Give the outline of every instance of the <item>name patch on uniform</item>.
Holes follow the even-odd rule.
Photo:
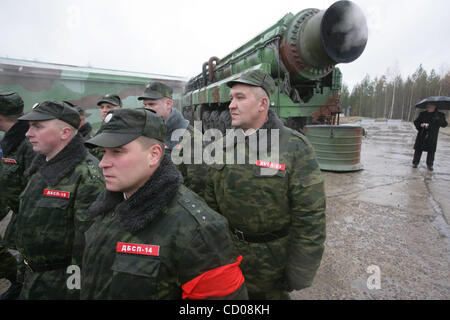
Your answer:
[[[283,164],[276,163],[265,161],[257,160],[256,163],[257,166],[273,169],[281,170],[284,171],[285,169],[285,165]]]
[[[148,245],[142,244],[128,243],[118,242],[116,248],[116,252],[123,253],[138,254],[142,255],[159,256],[159,248],[161,248],[157,245]]]
[[[17,164],[17,161],[15,159],[7,158],[2,158],[2,162],[4,163],[13,164]]]
[[[68,199],[70,196],[70,192],[61,191],[46,189],[45,188],[43,194],[47,196],[55,197],[64,198]]]

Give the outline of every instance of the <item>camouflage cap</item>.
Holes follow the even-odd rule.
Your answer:
[[[54,101],[43,101],[45,102],[35,104],[30,112],[19,118],[18,120],[39,121],[55,119],[58,119],[67,123],[73,127],[78,128],[81,121],[79,113],[73,108],[68,104],[64,102]]]
[[[24,103],[21,97],[15,92],[7,90],[0,90],[0,114],[3,115],[17,115],[23,113]]]
[[[274,93],[275,89],[275,83],[272,77],[266,72],[258,69],[259,70],[252,70],[245,72],[231,81],[227,82],[227,86],[231,88],[237,83],[241,83],[259,87],[263,88],[265,90],[269,97]]]
[[[122,146],[142,136],[155,139],[164,143],[167,129],[162,117],[157,114],[153,111],[142,108],[137,109],[114,109],[108,112],[97,134],[93,137],[85,142],[85,145],[90,148],[99,146],[102,147],[113,148]]]
[[[99,106],[103,103],[108,103],[113,105],[122,107],[122,102],[120,97],[116,94],[105,94],[97,104]]]
[[[74,104],[68,101],[62,101],[65,103],[69,105],[77,111],[80,115],[81,116],[85,115],[85,111],[79,106],[78,105],[74,105]]]
[[[150,82],[146,87],[146,88],[142,96],[138,97],[138,100],[149,99],[160,99],[164,97],[166,97],[172,99],[172,97],[173,89],[169,86],[160,82]]]

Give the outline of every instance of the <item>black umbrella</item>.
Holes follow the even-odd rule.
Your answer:
[[[444,96],[433,96],[422,100],[415,105],[416,109],[417,108],[425,109],[428,104],[432,104],[436,106],[439,110],[450,110],[450,97]]]

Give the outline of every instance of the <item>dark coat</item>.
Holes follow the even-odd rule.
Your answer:
[[[19,121],[11,127],[9,131],[5,135],[3,140],[1,141],[0,146],[3,152],[0,163],[0,219],[7,215],[10,209],[17,214],[19,206],[19,196],[29,180],[23,176],[24,171],[28,168],[35,155],[31,145],[25,135],[29,127],[27,121]]]
[[[430,113],[426,111],[421,112],[418,117],[414,122],[415,126],[418,131],[414,147],[415,150],[419,150],[429,152],[435,152],[437,144],[439,129],[441,127],[446,127],[448,124],[443,113],[436,110],[436,111]],[[428,123],[430,127],[426,128],[422,128],[421,125],[423,123]]]
[[[24,175],[29,178],[28,184],[19,197],[20,201],[18,213],[13,215],[12,226],[14,233],[7,237],[34,271],[26,269],[24,276],[24,282],[20,297],[22,299],[79,299],[80,290],[71,290],[67,284],[68,276],[66,269],[68,265],[81,265],[81,260],[84,249],[84,233],[92,223],[85,214],[86,210],[104,188],[104,181],[96,159],[88,153],[84,146],[82,136],[76,135],[65,148],[49,161],[45,161],[45,156],[37,153],[29,167],[25,170]]]
[[[80,127],[78,131],[85,141],[93,137],[92,128],[92,127],[89,122],[87,122],[81,127]]]
[[[122,192],[103,191],[85,214],[96,220],[86,233],[86,247],[83,257],[83,265],[81,279],[81,299],[181,299],[186,290],[186,285],[197,279],[202,279],[206,272],[235,262],[238,255],[234,248],[228,229],[228,222],[224,217],[210,209],[200,197],[181,184],[184,179],[166,155],[160,165],[149,180],[134,194],[129,199],[125,200]],[[238,282],[234,291],[226,294],[216,289],[208,298],[233,299],[248,299],[245,283]],[[127,246],[137,248],[126,251]]]

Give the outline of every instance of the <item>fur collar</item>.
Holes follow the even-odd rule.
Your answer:
[[[69,143],[65,148],[60,151],[57,155],[47,162],[45,160],[45,156],[41,154],[37,154],[32,161],[31,166],[23,173],[27,178],[39,170],[45,181],[48,185],[55,185],[59,183],[59,181],[73,171],[77,165],[83,161],[87,154],[87,150],[84,145],[84,141],[78,133]]]
[[[10,154],[15,151],[25,138],[25,135],[29,128],[28,121],[19,121],[14,124],[6,134],[0,144],[2,149],[3,154],[6,156]]]
[[[82,137],[86,139],[86,138],[90,138],[90,134],[92,130],[92,125],[91,127],[90,123],[86,122],[81,128],[79,128],[78,132],[80,133]]]
[[[167,131],[166,135],[166,139],[165,143],[167,147],[171,150],[180,142],[178,141],[172,141],[171,138],[173,132],[177,129],[185,129],[189,126],[189,121],[185,119],[184,118],[182,114],[176,108],[172,108],[172,109],[171,113],[166,122]]]
[[[124,200],[122,192],[114,192],[106,190],[102,191],[97,198],[87,210],[87,215],[92,218],[99,215],[115,210],[119,218],[119,223],[121,228],[130,232],[134,232],[139,231],[160,215],[176,194],[180,185],[183,183],[183,178],[172,162],[169,156],[165,155],[160,165],[147,182],[135,193],[128,199]]]

